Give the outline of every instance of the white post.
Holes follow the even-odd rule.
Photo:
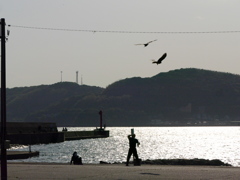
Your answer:
[[[134,128],[132,128],[131,131],[131,135],[135,134],[134,133]]]

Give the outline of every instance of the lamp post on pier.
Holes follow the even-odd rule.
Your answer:
[[[102,131],[102,110],[99,111],[100,119],[100,128]]]

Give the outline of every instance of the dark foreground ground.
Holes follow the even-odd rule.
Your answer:
[[[134,165],[126,166],[123,164],[100,164],[92,165],[94,164],[78,165],[60,164],[26,163],[8,163],[8,179],[13,180],[13,179],[22,180],[26,179],[29,180],[71,180],[77,180],[81,179],[92,180],[127,180],[132,179],[136,180],[141,179],[147,180],[148,179],[173,179],[180,180],[178,179],[189,180],[199,179],[204,180],[221,180],[231,179],[235,180],[240,179],[240,168],[236,167],[224,166],[197,166],[159,165],[150,165],[144,164],[140,166],[132,166]]]

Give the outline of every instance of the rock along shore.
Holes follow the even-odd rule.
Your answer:
[[[217,159],[211,160],[201,159],[197,159],[198,158],[194,159],[163,159],[149,160],[145,160],[141,162],[141,164],[158,165],[193,165],[210,166],[233,166],[231,165],[223,162]],[[100,161],[100,164],[111,164],[111,163],[106,162],[102,161]],[[120,163],[116,162],[112,164],[120,164],[122,164],[126,162]]]

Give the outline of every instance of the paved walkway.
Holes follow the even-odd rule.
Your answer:
[[[81,179],[92,180],[128,180],[135,179],[133,180],[144,179],[144,180],[151,179],[165,179],[177,180],[181,179],[186,180],[202,179],[206,180],[211,179],[221,180],[231,179],[235,180],[240,179],[240,168],[234,167],[198,166],[178,166],[158,165],[126,166],[122,164],[116,164],[108,165],[110,164],[84,165],[55,164],[21,163],[8,163],[8,179],[13,180],[13,179],[24,180],[56,180],[54,179],[63,180],[77,180]]]

